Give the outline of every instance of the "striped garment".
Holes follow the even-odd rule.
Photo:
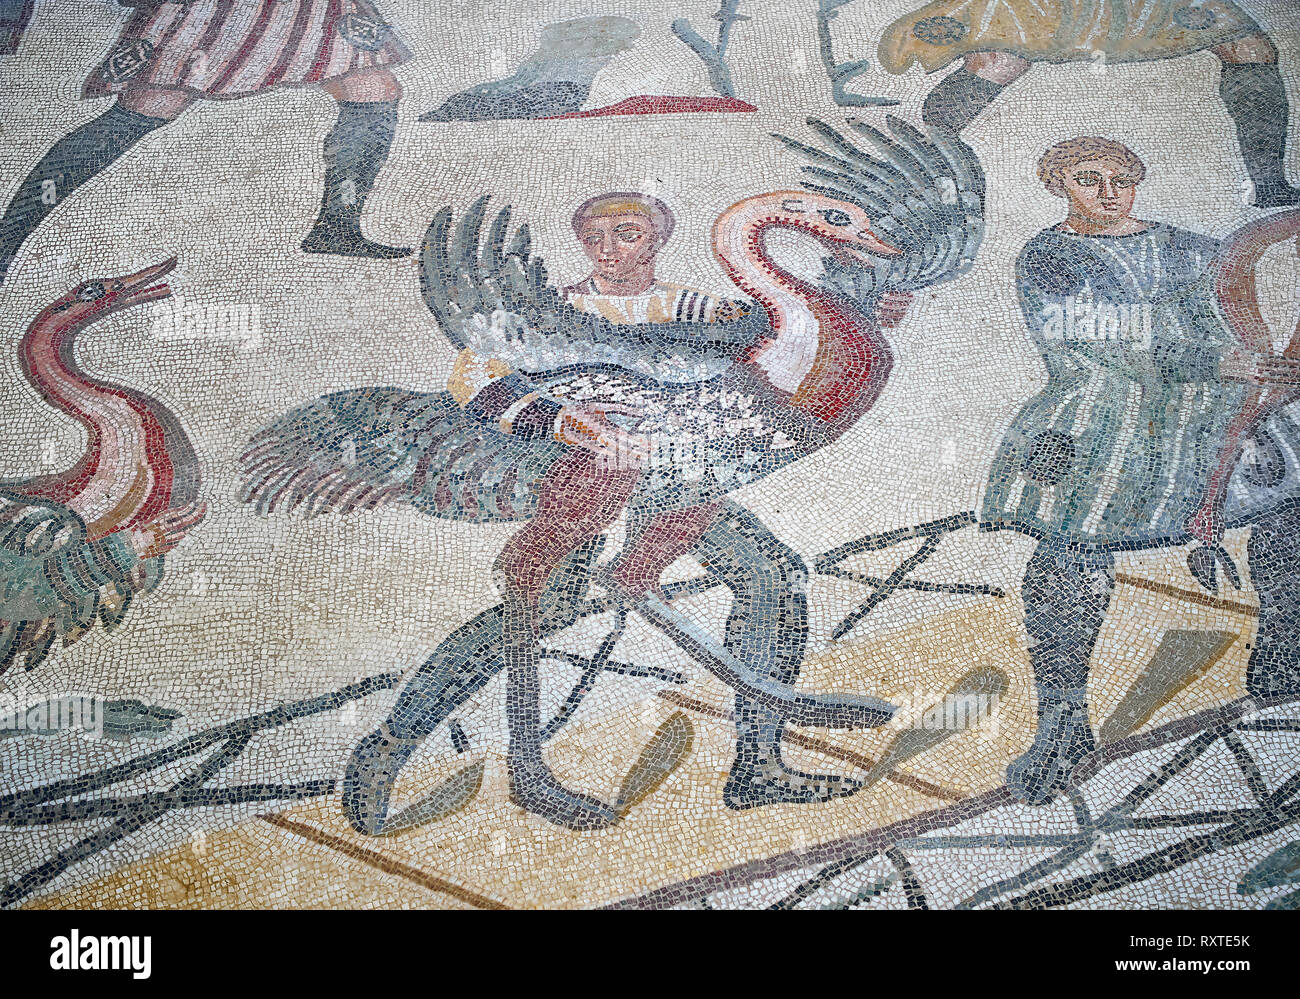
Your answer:
[[[1047,367],[1048,385],[1017,414],[995,457],[983,500],[982,520],[1039,534],[1054,533],[1092,544],[1159,542],[1186,537],[1185,524],[1201,503],[1209,472],[1217,462],[1224,431],[1240,400],[1243,387],[1218,380],[1219,359],[1237,343],[1220,318],[1208,267],[1219,246],[1213,239],[1157,223],[1133,236],[1087,237],[1053,228],[1037,235],[1026,247],[1016,265],[1022,310]]]
[[[0,56],[16,53],[34,9],[34,0],[0,0]]]
[[[369,0],[194,0],[190,2],[137,3],[112,52],[84,83],[83,96],[99,97],[137,86],[176,87],[212,98],[240,97],[279,86],[310,85],[362,69],[396,65],[410,58],[409,51]]]
[[[677,322],[717,322],[729,302],[694,289],[669,283],[657,282],[644,294],[633,296],[602,295],[596,288],[591,278],[577,284],[562,289],[576,309],[601,315],[614,324]]]

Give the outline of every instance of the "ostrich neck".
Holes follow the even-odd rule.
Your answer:
[[[732,281],[744,292],[765,306],[768,312],[773,336],[750,355],[749,362],[759,368],[774,387],[794,394],[812,367],[819,344],[819,323],[813,307],[820,297],[818,290],[795,277],[773,261],[766,245],[768,233],[778,226],[769,219],[755,216],[737,218],[725,225],[720,224],[715,252]]]
[[[738,287],[764,305],[769,314],[773,335],[753,348],[745,362],[758,369],[772,387],[790,394],[790,406],[806,411],[842,432],[877,398],[891,367],[891,356],[873,321],[851,304],[835,299],[819,288],[792,275],[773,261],[766,244],[767,234],[777,228],[806,229],[806,225],[773,212],[771,203],[755,201],[735,206],[717,220],[714,236],[715,255]]]
[[[92,538],[149,520],[167,506],[171,472],[162,423],[154,413],[155,403],[145,395],[85,376],[76,363],[72,346],[83,327],[58,323],[57,314],[36,321],[21,344],[20,359],[25,377],[49,403],[78,421],[87,431],[87,447],[75,464],[64,472],[38,477],[22,484],[24,493],[67,505],[82,517]]]

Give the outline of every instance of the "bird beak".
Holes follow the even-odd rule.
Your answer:
[[[851,237],[838,242],[832,248],[831,253],[833,257],[843,264],[862,266],[873,266],[870,257],[892,256],[900,254],[900,250],[882,241],[867,229],[862,227]]]
[[[119,307],[135,305],[166,298],[171,295],[171,288],[160,280],[177,266],[177,257],[173,256],[162,262],[120,279],[122,287],[114,304]]]

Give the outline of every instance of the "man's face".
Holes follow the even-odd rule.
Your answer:
[[[602,278],[615,282],[628,278],[648,264],[652,264],[658,248],[656,231],[647,217],[635,214],[601,217],[587,217],[582,220],[579,229],[579,236],[585,252]]]
[[[1064,192],[1069,202],[1071,215],[1080,216],[1101,223],[1112,223],[1129,217],[1132,211],[1138,187],[1137,175],[1128,167],[1114,160],[1085,160],[1065,170]]]

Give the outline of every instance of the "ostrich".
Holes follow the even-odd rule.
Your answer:
[[[47,402],[77,420],[87,433],[86,449],[67,471],[24,479],[0,479],[0,674],[22,657],[27,671],[42,663],[58,636],[70,645],[100,620],[110,632],[123,620],[135,595],[152,590],[162,578],[164,557],[207,512],[198,500],[199,470],[194,450],[177,420],[161,403],[139,391],[89,376],[80,369],[74,357],[75,340],[84,330],[113,312],[167,297],[171,290],[160,280],[176,266],[173,258],[128,276],[85,281],[42,310],[19,343],[22,374]]]
[[[862,147],[825,123],[809,120],[824,146],[776,137],[808,159],[804,189],[774,191],[742,199],[719,215],[712,232],[714,254],[731,280],[757,304],[731,322],[617,325],[574,308],[552,284],[523,224],[508,242],[511,209],[501,209],[482,238],[487,198],[475,202],[452,233],[450,208],[435,215],[422,251],[422,293],[441,331],[484,372],[514,369],[475,394],[463,410],[449,394],[376,387],[337,392],[289,412],[253,437],[244,455],[245,499],[263,513],[297,509],[311,515],[402,503],[430,515],[479,522],[525,521],[496,562],[504,602],[455,632],[407,682],[390,717],[354,750],[344,779],[344,807],[356,828],[374,834],[401,827],[387,802],[398,771],[424,737],[499,670],[506,670],[511,797],[527,810],[572,829],[598,829],[622,818],[618,807],[564,787],[545,764],[539,708],[539,635],[572,624],[575,602],[556,593],[579,590],[601,535],[626,508],[630,540],[606,581],[623,602],[669,634],[737,693],[738,749],[724,796],[730,808],[824,800],[856,791],[860,781],[793,770],[781,762],[780,745],[785,724],[864,728],[887,722],[894,707],[872,697],[795,692],[807,636],[807,605],[799,582],[807,573],[797,555],[726,494],[836,441],[875,402],[893,363],[881,329],[898,321],[900,296],[966,271],[982,237],[983,176],[973,152],[949,133],[919,131],[890,117],[891,138],[861,121],[849,121]],[[719,649],[664,599],[656,584],[665,567],[689,552],[734,593],[725,643]],[[829,252],[816,283],[792,275],[771,258],[768,236],[783,229],[814,238]]]

